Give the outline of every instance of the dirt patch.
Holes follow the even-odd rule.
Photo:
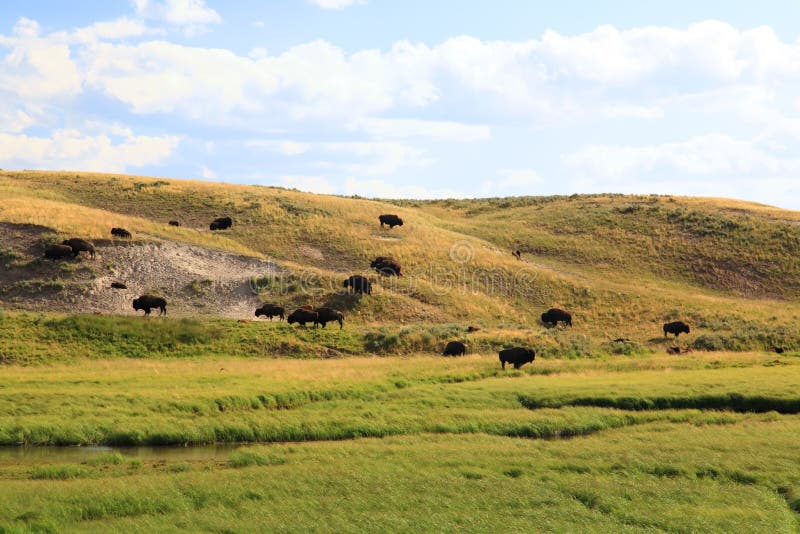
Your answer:
[[[371,235],[372,238],[376,240],[383,241],[394,242],[398,242],[402,240],[399,237],[387,236]]]
[[[130,242],[126,241],[95,240],[96,258],[92,260],[87,257],[55,263],[41,259],[40,235],[53,230],[38,229],[15,229],[0,236],[0,249],[14,250],[19,256],[14,267],[0,269],[0,299],[5,307],[38,311],[133,314],[131,300],[144,293],[153,293],[167,298],[169,315],[218,315],[236,318],[250,318],[261,301],[251,288],[250,277],[280,274],[281,269],[273,262],[176,242],[160,240]],[[115,281],[124,283],[128,289],[113,289],[110,284]]]

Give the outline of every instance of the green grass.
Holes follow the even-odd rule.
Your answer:
[[[800,435],[800,281],[800,213],[731,200],[654,196],[592,195],[432,201],[381,201],[308,194],[283,189],[100,174],[0,171],[0,222],[47,226],[42,240],[57,241],[67,234],[106,239],[109,225],[128,227],[140,240],[167,239],[277,261],[285,277],[255,277],[249,282],[262,299],[295,306],[311,300],[345,309],[345,328],[312,329],[260,321],[241,322],[206,315],[152,318],[50,313],[44,294],[70,299],[96,274],[70,263],[55,276],[22,275],[41,266],[24,245],[0,250],[0,263],[14,285],[0,315],[0,444],[37,450],[0,449],[0,532],[125,531],[446,532],[576,532],[800,532],[800,472],[797,468],[797,442]],[[369,298],[339,293],[345,274],[364,273],[375,255],[393,255],[403,263],[403,278],[380,281]],[[501,371],[496,351],[514,344],[536,348],[536,361],[518,370]],[[574,327],[546,329],[537,317],[551,305],[573,311]],[[662,337],[662,322],[688,320],[693,332],[676,341]],[[390,232],[377,227],[378,213],[397,212],[407,224]],[[213,297],[214,281],[200,274],[183,291]],[[440,357],[445,342],[465,341],[467,357]],[[208,221],[224,214],[234,218],[232,230],[209,233]],[[41,312],[21,312],[15,304],[26,295],[40,298]],[[75,445],[157,446],[149,449],[35,448]],[[668,357],[664,349],[677,343],[694,352]],[[765,352],[774,345],[787,349],[782,355]],[[523,263],[509,254],[522,249]]]

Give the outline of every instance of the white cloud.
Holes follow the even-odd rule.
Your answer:
[[[97,22],[87,27],[78,29],[73,32],[73,38],[79,42],[89,42],[103,40],[113,40],[141,36],[149,32],[144,23],[140,21],[124,17],[109,21]]]
[[[499,178],[495,180],[490,180],[483,183],[481,187],[481,194],[487,196],[535,195],[538,192],[533,187],[543,185],[544,180],[535,170],[526,168],[518,169],[501,169],[497,171]]]
[[[17,133],[23,131],[32,126],[36,123],[35,119],[23,110],[21,109],[3,109],[0,103],[0,131],[3,132]]]
[[[358,162],[348,161],[322,164],[329,167],[337,167],[349,174],[360,175],[377,175],[390,174],[406,167],[423,167],[428,165],[432,162],[424,156],[424,150],[404,144],[393,142],[339,142],[335,143],[324,143],[321,147],[323,152],[328,154],[350,156],[358,158]]]
[[[12,37],[0,36],[0,47],[6,47],[10,49],[9,53],[0,60],[0,90],[13,94],[25,102],[36,101],[47,101],[51,99],[72,96],[81,92],[81,73],[76,63],[72,60],[69,45],[58,39],[48,39],[39,36],[39,24],[23,17],[15,24]]]
[[[464,194],[453,190],[441,188],[435,189],[413,184],[396,186],[383,180],[371,179],[361,180],[351,177],[345,179],[344,188],[344,195],[357,195],[372,198],[399,198],[422,199],[445,198],[466,198]]]
[[[367,0],[307,0],[312,4],[324,9],[331,9],[340,10],[354,5],[361,4],[365,4]]]
[[[476,125],[466,124],[450,121],[441,121],[410,119],[362,118],[351,122],[347,127],[352,130],[362,131],[375,138],[426,138],[436,140],[463,141],[471,141],[486,140],[491,137],[491,128],[486,125]]]
[[[327,180],[323,177],[319,176],[288,175],[281,177],[281,182],[283,186],[297,189],[308,192],[324,194],[331,194],[335,192],[335,187]]]
[[[4,167],[14,167],[83,170],[87,171],[124,172],[127,168],[160,163],[171,155],[179,143],[179,138],[172,136],[155,137],[128,135],[123,141],[115,143],[113,139],[106,135],[87,136],[74,129],[61,129],[53,132],[51,137],[43,137],[0,133],[0,163]]]
[[[222,19],[216,11],[206,6],[205,0],[131,0],[138,16],[151,19],[160,20],[172,25],[182,27],[187,35],[193,35],[207,31],[209,25],[222,23]]]
[[[266,26],[265,25],[264,21],[258,20],[251,22],[251,26],[255,28],[263,28]]]
[[[800,159],[782,158],[750,140],[738,140],[722,134],[712,134],[690,138],[685,141],[645,146],[627,146],[589,145],[577,152],[565,156],[564,160],[567,165],[589,176],[601,176],[608,179],[624,181],[633,174],[644,180],[648,174],[666,169],[689,175],[727,176],[734,175],[792,173],[800,170]]]
[[[295,156],[303,154],[309,151],[312,146],[308,143],[289,140],[268,140],[254,139],[246,142],[245,144],[248,148],[255,149],[263,149],[289,156]]]
[[[205,179],[212,180],[217,178],[217,173],[215,172],[211,169],[204,165],[202,165],[200,169],[200,173],[203,178]]]

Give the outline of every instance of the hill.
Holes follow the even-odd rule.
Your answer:
[[[489,349],[512,343],[531,343],[544,355],[578,356],[663,350],[662,322],[682,318],[693,326],[685,345],[696,349],[762,350],[774,345],[796,350],[800,345],[797,322],[800,317],[800,213],[734,200],[669,196],[586,195],[426,201],[373,200],[303,193],[287,189],[103,174],[25,171],[0,173],[0,302],[20,330],[39,331],[25,312],[131,314],[130,299],[144,292],[160,293],[170,301],[169,314],[190,320],[211,321],[229,333],[241,327],[229,319],[250,319],[260,301],[277,301],[289,308],[306,303],[333,305],[345,311],[351,340],[335,349],[374,352],[438,351],[442,340],[461,337],[474,349]],[[44,244],[75,236],[91,238],[98,247],[98,258],[54,264],[41,259]],[[403,264],[403,278],[381,278],[369,269],[369,261],[377,255],[392,255]],[[537,318],[548,307],[568,308],[575,317],[573,328],[546,329]],[[368,275],[378,283],[371,297],[344,294],[342,280],[355,272]],[[275,328],[268,334],[257,324],[268,348],[285,346],[291,331]],[[377,218],[380,213],[396,213],[406,221],[403,227],[380,229]],[[209,221],[226,214],[236,221],[230,231],[210,232]],[[109,228],[123,226],[135,234],[132,241],[110,240]],[[327,354],[333,344],[311,340],[310,354]],[[125,281],[129,290],[110,290],[111,280]],[[466,325],[482,328],[467,338]],[[522,262],[509,254],[520,249]],[[169,220],[180,220],[181,227],[167,225]]]

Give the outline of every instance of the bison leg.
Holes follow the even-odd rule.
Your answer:
[[[166,306],[162,306],[164,307],[160,307],[160,315],[162,315],[166,314]]]
[[[503,370],[505,370],[505,368],[506,362],[503,360],[501,360],[501,365]]]

